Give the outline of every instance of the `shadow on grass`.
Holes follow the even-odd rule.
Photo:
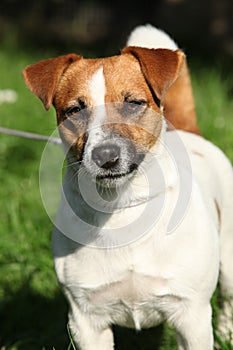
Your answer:
[[[14,294],[10,291],[7,299],[4,304],[0,306],[0,317],[1,321],[0,338],[0,349],[8,350],[12,349],[16,350],[67,350],[70,343],[67,331],[67,314],[68,308],[65,300],[63,296],[59,291],[50,299],[36,293],[26,285]],[[138,332],[137,331],[118,327],[114,327],[114,335],[117,350],[146,350],[159,349],[159,345],[161,341],[162,333],[162,327],[158,327]]]
[[[1,321],[0,336],[0,349],[35,350],[49,349],[64,350],[68,348],[69,340],[66,330],[67,318],[67,306],[62,294],[58,292],[53,298],[49,299],[41,295],[34,292],[26,286],[15,293],[8,296],[7,300],[4,304],[0,306],[0,317]]]

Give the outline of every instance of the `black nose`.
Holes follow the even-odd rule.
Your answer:
[[[92,151],[92,160],[100,167],[105,169],[109,169],[115,166],[117,163],[119,159],[120,155],[120,147],[114,144],[106,144],[94,148]]]

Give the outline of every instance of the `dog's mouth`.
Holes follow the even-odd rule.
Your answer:
[[[96,181],[98,184],[111,185],[116,184],[122,180],[124,181],[127,177],[132,176],[134,174],[138,167],[138,164],[132,163],[134,164],[131,164],[128,171],[124,172],[110,172],[106,174],[96,175]]]

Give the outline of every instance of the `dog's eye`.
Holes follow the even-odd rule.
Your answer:
[[[68,108],[66,112],[65,113],[67,117],[72,117],[76,118],[85,117],[86,115],[87,110],[85,102],[80,99],[78,101],[78,105]]]
[[[81,112],[81,108],[77,106],[69,108],[66,112],[66,114],[69,118],[71,116],[75,116],[77,117]]]
[[[129,105],[134,108],[138,106],[141,106],[145,104],[145,101],[143,100],[134,100],[130,101],[127,101],[128,105]]]
[[[124,106],[123,108],[125,113],[132,114],[138,112],[142,109],[142,107],[146,105],[146,101],[142,100],[129,100],[124,102]]]

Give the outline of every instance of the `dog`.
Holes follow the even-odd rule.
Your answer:
[[[70,306],[69,325],[74,341],[81,350],[109,350],[115,347],[111,328],[113,324],[138,329],[151,327],[165,321],[175,327],[179,350],[213,350],[212,311],[210,301],[219,279],[225,298],[233,300],[233,222],[232,218],[233,202],[233,176],[230,162],[220,149],[201,136],[197,124],[191,84],[185,54],[167,33],[148,25],[138,27],[130,34],[125,48],[117,56],[87,60],[75,53],[45,60],[26,67],[23,73],[26,84],[33,93],[40,98],[47,110],[53,105],[56,110],[58,127],[67,159],[67,167],[61,192],[61,201],[58,210],[52,240],[54,261],[57,277]],[[233,328],[230,307],[226,300],[220,320],[221,331],[226,337]]]

